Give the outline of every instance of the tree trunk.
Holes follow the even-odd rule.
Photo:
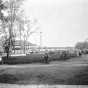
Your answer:
[[[9,59],[9,51],[7,54],[7,59]]]

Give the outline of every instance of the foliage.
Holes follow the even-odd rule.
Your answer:
[[[86,42],[79,42],[74,46],[78,49],[82,49],[80,50],[87,49],[88,49],[88,42],[84,41]]]
[[[7,8],[4,4],[2,0],[0,0],[0,19],[1,21],[6,20],[2,11],[6,9]]]
[[[3,57],[3,62],[6,64],[20,64],[33,63],[45,63],[45,60],[44,55],[46,54],[43,54],[34,53],[24,56],[19,55],[21,56],[11,56],[7,61],[6,57]],[[61,52],[60,50],[61,53],[55,52],[52,54],[49,53],[51,52],[47,53],[48,57],[48,59],[47,57],[48,62],[57,61],[64,61],[74,57],[77,57],[77,54],[75,52],[71,53],[66,51]]]
[[[19,3],[20,3],[24,0],[20,1],[22,0],[9,0],[7,1],[1,1],[0,4],[1,2],[0,6],[1,4],[0,9],[0,14],[1,18],[0,16],[1,23],[0,28],[0,33],[3,35],[0,36],[1,38],[4,37],[3,44],[3,46],[2,46],[5,52],[6,54],[7,52],[7,59],[9,56],[9,54],[12,48],[14,48],[14,44],[12,43],[14,43],[14,39],[15,35],[13,32],[15,32],[13,30],[17,15],[16,13],[18,12],[20,7]],[[7,13],[7,16],[4,15],[3,11]]]

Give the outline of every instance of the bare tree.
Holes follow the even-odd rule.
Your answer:
[[[39,28],[35,25],[39,22],[35,19],[34,18],[33,23],[30,18],[28,18],[24,17],[24,19],[20,19],[20,18],[22,14],[22,12],[20,16],[20,17],[17,18],[18,30],[17,28],[18,32],[18,34],[16,33],[18,37],[19,35],[20,41],[23,40],[24,42],[24,46],[23,45],[24,53],[25,53],[27,47],[24,47],[28,45],[25,44],[27,43],[25,42],[28,42],[30,39],[29,40],[30,36],[32,36],[32,34],[36,33]],[[23,15],[22,18],[24,15],[23,13]],[[29,44],[29,46],[30,46],[30,45]]]
[[[2,23],[2,26],[3,30],[1,30],[3,33],[6,39],[4,43],[6,44],[2,44],[5,46],[3,47],[7,47],[9,48],[4,48],[6,52],[7,53],[8,53],[7,59],[8,58],[10,53],[13,49],[16,50],[14,49],[15,43],[14,42],[16,37],[18,37],[19,36],[21,41],[22,38],[24,41],[24,54],[25,52],[25,41],[28,41],[30,37],[34,32],[35,34],[38,29],[39,28],[32,28],[36,25],[37,21],[38,20],[34,20],[34,21],[32,24],[30,18],[29,20],[25,19],[25,16],[23,12],[24,12],[24,10],[20,8],[20,4],[24,1],[22,0],[9,0],[4,2],[6,7],[8,8],[6,8],[7,16],[3,17],[6,18]]]
[[[2,26],[1,32],[3,32],[4,35],[5,36],[5,42],[3,42],[4,43],[3,46],[6,53],[7,53],[7,60],[9,58],[10,51],[12,51],[12,48],[14,48],[14,36],[16,35],[13,33],[14,31],[13,31],[13,28],[16,21],[16,19],[18,15],[17,13],[19,12],[19,9],[20,7],[19,7],[20,6],[19,3],[21,3],[23,0],[22,1],[21,0],[8,0],[8,1],[3,2],[6,7],[7,7],[6,9],[5,12],[7,12],[7,16],[6,17],[3,17],[3,19],[1,19],[2,20],[2,25],[1,26]],[[7,18],[5,19],[5,18]],[[2,18],[2,17],[1,17]],[[6,36],[5,35],[6,35]]]

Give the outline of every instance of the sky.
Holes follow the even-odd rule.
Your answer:
[[[37,19],[38,21],[38,23],[37,23],[39,27],[42,32],[42,46],[57,47],[63,47],[74,46],[77,42],[82,41],[86,41],[84,40],[88,38],[88,0],[26,0],[24,5],[25,13],[27,17],[32,17],[30,18]],[[39,33],[37,33],[35,34],[30,37],[30,41],[33,43],[39,43],[40,39],[39,41]]]

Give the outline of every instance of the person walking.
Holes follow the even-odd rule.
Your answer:
[[[44,59],[44,63],[48,64],[49,62],[48,58],[49,58],[48,54],[46,53],[45,52]]]

